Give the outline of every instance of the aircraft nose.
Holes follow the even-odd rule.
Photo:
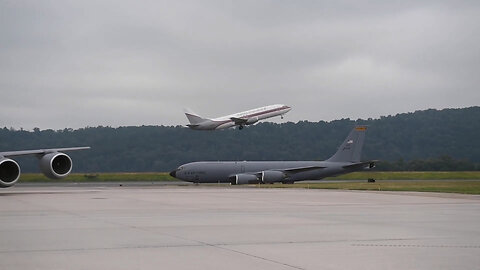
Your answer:
[[[176,178],[176,171],[178,170],[174,170],[170,172],[169,175],[175,178]]]

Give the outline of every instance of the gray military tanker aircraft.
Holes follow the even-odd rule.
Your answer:
[[[4,152],[0,152],[0,188],[12,187],[19,179],[21,171],[17,162],[9,158],[12,157],[30,155],[35,155],[38,159],[40,168],[44,175],[53,179],[59,179],[67,176],[72,171],[72,161],[70,157],[62,152],[90,149],[90,147],[72,147],[68,148],[43,149],[33,150],[28,150]]]
[[[217,183],[246,184],[271,183],[279,182],[284,183],[294,183],[295,181],[312,180],[319,180],[326,177],[339,175],[356,171],[370,169],[375,167],[375,160],[361,162],[360,159],[367,127],[365,126],[355,126],[335,154],[330,158],[324,161],[228,161],[206,162],[195,162],[182,165],[170,173],[171,176],[181,180],[196,183]]]

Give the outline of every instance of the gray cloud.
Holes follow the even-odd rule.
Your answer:
[[[375,117],[420,109],[471,106],[480,104],[479,78],[476,74],[480,67],[480,44],[477,30],[480,24],[480,4],[473,1],[321,1],[35,1],[1,1],[0,7],[0,87],[2,104],[0,126],[31,128],[59,128],[105,125],[174,125],[187,123],[181,109],[186,105],[206,116],[217,116],[268,104],[284,103],[294,107],[285,120],[329,120],[346,117],[355,118]]]

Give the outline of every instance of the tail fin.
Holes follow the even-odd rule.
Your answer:
[[[191,125],[196,125],[205,121],[209,119],[207,119],[203,118],[197,114],[195,113],[191,110],[187,108],[184,109],[185,114],[189,121]]]
[[[355,126],[343,143],[341,145],[335,154],[330,158],[326,161],[337,162],[360,162],[361,154],[363,146],[365,135],[366,129],[367,131],[367,126]]]

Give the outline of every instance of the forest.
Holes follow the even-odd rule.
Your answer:
[[[36,128],[32,131],[5,127],[0,129],[0,151],[8,151],[56,147],[91,146],[92,150],[69,152],[74,162],[74,172],[158,172],[169,171],[184,163],[196,161],[217,160],[324,160],[331,156],[350,131],[352,127],[359,124],[369,126],[362,156],[364,160],[380,160],[377,170],[480,170],[480,142],[478,135],[480,128],[480,106],[466,108],[437,110],[432,109],[386,116],[375,119],[347,119],[313,122],[301,121],[296,123],[290,122],[279,124],[264,122],[246,128],[242,130],[234,129],[211,131],[194,131],[182,126],[162,126],[88,127],[74,130],[70,129],[56,130]],[[21,166],[23,172],[38,172],[37,163],[33,157],[14,158]]]

